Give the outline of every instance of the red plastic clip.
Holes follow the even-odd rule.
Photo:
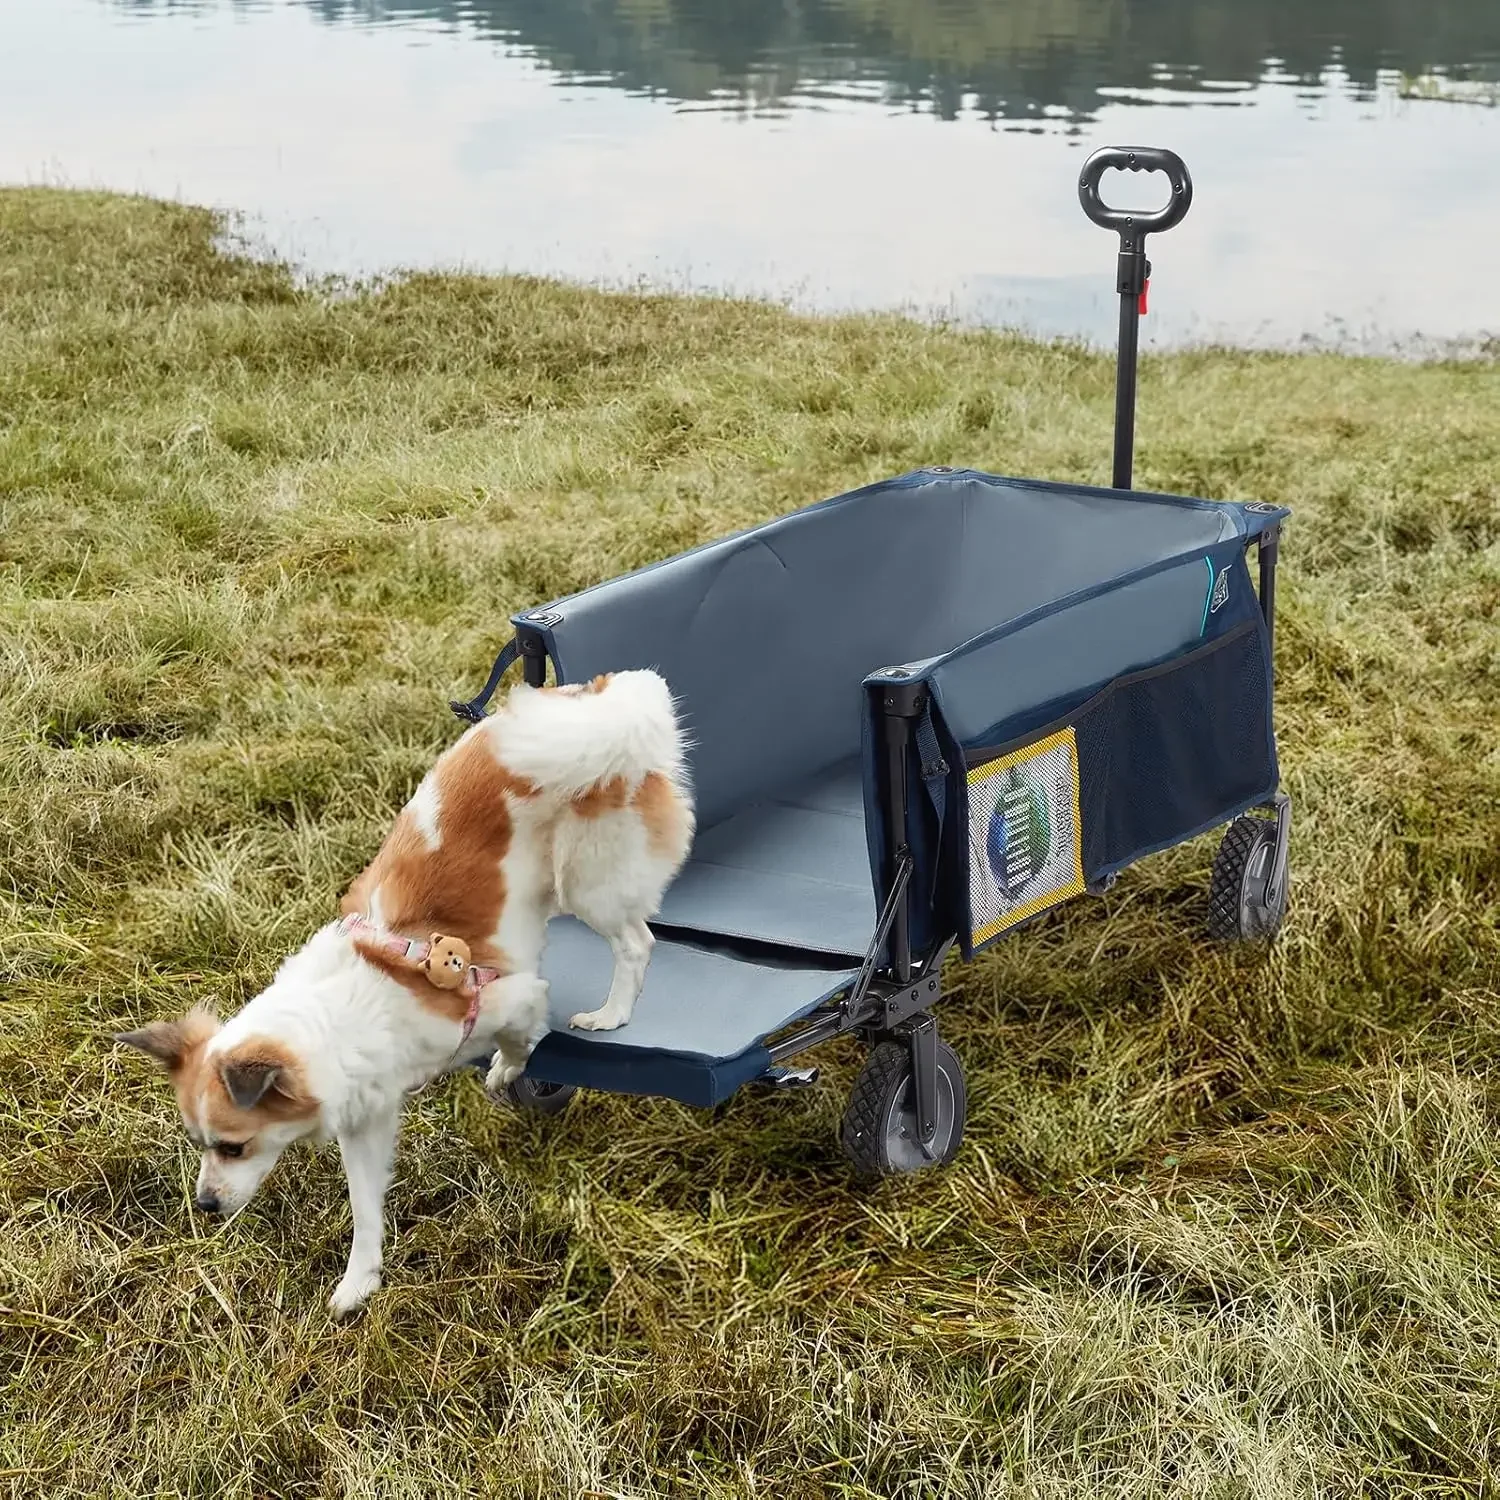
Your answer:
[[[1149,278],[1144,282],[1142,290],[1139,296],[1138,310],[1140,316],[1145,316],[1148,312],[1148,306]]]

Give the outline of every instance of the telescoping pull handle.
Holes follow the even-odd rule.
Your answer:
[[[1106,147],[1096,151],[1084,162],[1077,189],[1085,213],[1094,223],[1118,233],[1120,238],[1116,282],[1120,302],[1113,482],[1114,488],[1129,489],[1132,481],[1136,379],[1138,356],[1138,320],[1145,311],[1151,267],[1145,253],[1145,236],[1170,229],[1182,220],[1192,203],[1192,180],[1183,159],[1169,149],[1146,147]],[[1152,211],[1116,209],[1104,203],[1099,188],[1101,177],[1109,170],[1162,172],[1168,177],[1172,194],[1163,208]]]

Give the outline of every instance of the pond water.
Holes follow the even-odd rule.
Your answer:
[[[0,180],[131,189],[246,210],[251,237],[319,272],[455,265],[771,296],[812,308],[886,307],[1110,340],[1114,239],[1082,218],[1075,183],[1086,152],[1103,143],[1168,145],[1188,159],[1197,192],[1188,220],[1152,243],[1155,274],[1145,342],[1326,343],[1363,349],[1421,349],[1500,334],[1500,0],[254,0],[0,0]]]

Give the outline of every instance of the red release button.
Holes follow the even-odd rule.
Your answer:
[[[1142,317],[1148,314],[1148,303],[1149,279],[1147,279],[1139,296],[1138,312]]]

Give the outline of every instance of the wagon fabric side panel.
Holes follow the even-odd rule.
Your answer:
[[[942,870],[933,875],[934,890],[949,892],[947,913],[968,954],[1137,859],[1205,831],[1270,796],[1278,784],[1267,635],[1240,544],[1231,544],[1040,613],[971,644],[930,667],[933,731],[956,754],[945,758]]]
[[[859,754],[862,678],[884,664],[946,652],[998,622],[1135,567],[1223,541],[1237,530],[1227,508],[1165,497],[1131,496],[977,474],[921,471],[840,495],[534,610],[561,682],[625,668],[651,666],[662,672],[677,697],[692,741],[691,766],[701,827],[707,829]]]

